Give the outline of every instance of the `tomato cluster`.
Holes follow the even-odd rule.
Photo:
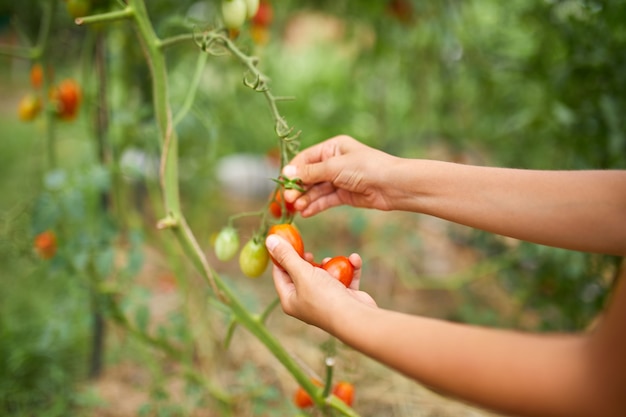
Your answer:
[[[354,385],[345,381],[340,381],[332,388],[332,394],[334,395],[344,402],[347,406],[352,406],[354,401],[355,393]],[[310,396],[302,387],[298,387],[293,397],[293,401],[296,406],[301,409],[312,407],[315,404]],[[322,383],[316,379],[312,379],[313,383],[318,386],[322,386]]]
[[[57,249],[57,240],[56,236],[54,232],[48,230],[40,233],[34,239],[34,248],[39,257],[46,260],[53,258],[55,256]]]
[[[52,110],[56,117],[62,120],[72,120],[77,116],[82,98],[82,94],[80,86],[75,80],[68,78],[63,81],[49,90],[48,97],[52,106]],[[40,91],[44,84],[44,78],[47,74],[51,79],[51,71],[44,72],[44,70],[40,63],[36,63],[31,67],[30,74],[30,82],[33,90],[25,95],[20,101],[18,105],[18,115],[21,121],[32,121],[39,115],[43,108],[43,103],[41,91]]]

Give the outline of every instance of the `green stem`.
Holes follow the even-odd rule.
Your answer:
[[[122,20],[127,19],[133,17],[134,13],[131,7],[127,6],[122,10],[98,14],[82,17],[75,19],[75,23],[78,25],[100,23],[110,22]]]

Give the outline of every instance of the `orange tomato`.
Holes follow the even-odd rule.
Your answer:
[[[281,224],[274,225],[268,230],[268,235],[275,234],[283,238],[292,245],[301,258],[304,256],[304,246],[303,241],[299,232],[294,225],[287,223]],[[275,265],[280,267],[280,264],[270,255],[272,261]]]
[[[347,406],[352,406],[354,399],[355,390],[354,387],[351,383],[343,381],[339,381],[334,387],[332,393],[344,402]]]
[[[30,76],[30,81],[32,86],[37,89],[41,87],[43,83],[43,75],[44,77],[42,65],[38,63],[36,63],[31,67]]]
[[[52,99],[56,104],[56,112],[58,117],[64,120],[71,120],[75,118],[78,113],[80,102],[81,104],[82,95],[80,87],[73,79],[66,79],[59,84],[52,92]]]
[[[30,94],[22,98],[18,106],[18,115],[21,120],[26,121],[30,121],[36,118],[40,111],[42,107],[41,100],[37,97],[31,94]]]
[[[34,246],[35,250],[39,256],[43,259],[50,259],[54,257],[56,253],[57,249],[57,241],[56,236],[54,232],[48,230],[41,233],[36,236],[34,240]]]
[[[312,399],[309,395],[302,387],[298,387],[293,397],[293,401],[296,406],[301,409],[311,407],[315,404]],[[322,383],[318,380],[312,378],[312,382],[316,385],[321,387]]]

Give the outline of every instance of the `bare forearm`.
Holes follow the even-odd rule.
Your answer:
[[[511,415],[564,417],[613,416],[612,410],[602,410],[603,405],[594,389],[594,372],[589,365],[587,339],[581,336],[541,336],[468,326],[354,305],[333,329],[335,336],[360,351],[441,393],[493,410]]]
[[[403,173],[395,176],[395,209],[421,212],[480,229],[537,243],[577,250],[619,255],[626,255],[626,171],[538,171],[471,166],[435,161],[400,159],[394,170]]]

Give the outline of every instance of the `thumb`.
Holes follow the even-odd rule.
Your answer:
[[[300,256],[289,242],[280,236],[273,234],[269,234],[266,239],[266,246],[272,258],[293,278],[292,270],[293,271],[301,270],[302,268],[307,266],[312,268],[312,266],[302,258]]]
[[[323,182],[331,182],[335,176],[335,173],[332,166],[329,162],[329,160],[313,163],[298,164],[295,160],[288,165],[284,167],[282,173],[288,178],[298,178],[306,185],[311,185]]]

